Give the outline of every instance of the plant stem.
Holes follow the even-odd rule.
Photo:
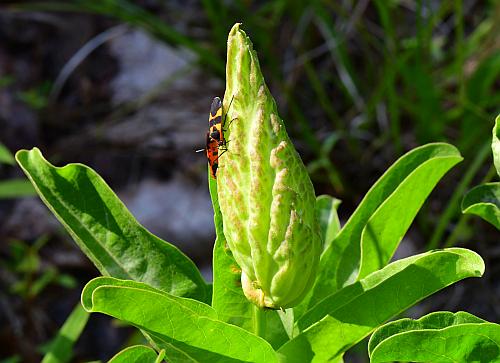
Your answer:
[[[163,348],[159,353],[155,362],[155,363],[159,363],[163,362],[165,355],[165,351]]]
[[[254,305],[253,308],[253,320],[254,334],[261,337],[264,337],[266,328],[266,323],[265,310],[258,307],[258,306]]]

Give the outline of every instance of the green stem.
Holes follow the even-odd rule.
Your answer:
[[[164,361],[165,354],[165,350],[163,348],[159,353],[155,361],[155,363],[160,363]]]
[[[253,322],[254,334],[261,337],[264,337],[266,328],[266,323],[265,310],[258,307],[258,306],[254,305],[253,308]]]

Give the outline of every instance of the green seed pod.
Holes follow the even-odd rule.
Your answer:
[[[295,306],[302,300],[314,282],[322,244],[315,212],[315,192],[303,163],[288,137],[283,122],[278,115],[276,105],[263,79],[257,57],[250,40],[237,24],[231,30],[228,40],[226,79],[226,91],[224,101],[226,122],[224,127],[228,151],[220,157],[217,175],[218,197],[223,220],[224,235],[236,261],[242,269],[242,287],[247,298],[260,307],[279,309]]]

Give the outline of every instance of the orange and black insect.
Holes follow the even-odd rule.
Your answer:
[[[216,173],[218,168],[219,148],[217,140],[214,139],[210,137],[210,133],[208,132],[207,131],[206,138],[206,149],[205,147],[206,154],[210,168],[210,172],[211,176],[215,179],[216,177]]]
[[[222,103],[219,97],[215,97],[212,102],[210,110],[209,121],[209,138],[216,140],[219,147],[224,147],[226,143],[224,139],[222,117]]]
[[[222,114],[222,103],[219,97],[215,97],[212,102],[209,117],[209,130],[206,135],[206,145],[205,149],[197,150],[200,152],[205,151],[209,163],[211,176],[216,179],[216,172],[218,168],[218,158],[227,151],[226,145],[227,143],[224,138],[224,134]],[[221,154],[218,153],[221,148],[223,150]]]
[[[224,115],[224,119],[222,116],[222,102],[219,97],[215,97],[212,102],[209,118],[209,136],[213,139],[217,141],[219,148],[223,149],[223,152],[227,151],[226,145],[228,142],[224,137],[224,133],[226,130],[224,127],[225,125],[227,114]],[[231,105],[234,99],[234,95],[229,103],[228,110]],[[230,125],[233,120],[232,119],[228,126]]]

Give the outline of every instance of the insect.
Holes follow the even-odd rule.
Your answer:
[[[209,137],[217,141],[218,146],[225,146],[226,142],[225,142],[223,133],[222,112],[222,103],[219,97],[215,97],[212,102],[210,110],[209,121]]]
[[[207,157],[208,162],[210,167],[210,173],[215,180],[216,176],[216,172],[218,168],[218,163],[219,153],[218,155],[219,148],[218,141],[210,137],[210,132],[206,132],[206,145],[204,149],[195,150],[198,152],[205,152]]]
[[[227,150],[227,142],[224,138],[224,128],[225,119],[222,118],[222,102],[219,97],[215,97],[212,102],[209,117],[209,130],[206,135],[206,145],[204,149],[197,150],[197,152],[205,151],[210,167],[210,173],[213,178],[216,178],[216,172],[218,168],[218,160]],[[223,151],[219,155],[219,150]]]
[[[219,147],[226,151],[226,145],[228,141],[224,139],[224,131],[227,131],[224,127],[226,122],[227,112],[222,119],[222,102],[219,97],[215,97],[212,102],[210,111],[209,120],[209,134],[211,138],[216,140]],[[234,99],[234,94],[229,104],[228,109],[230,108],[232,103]],[[236,118],[229,122],[229,126]]]
[[[216,140],[212,138],[211,137],[209,132],[207,132],[206,137],[206,146],[205,150],[208,161],[210,168],[210,172],[211,176],[215,179],[216,177],[216,173],[218,168],[219,148],[217,140]]]

